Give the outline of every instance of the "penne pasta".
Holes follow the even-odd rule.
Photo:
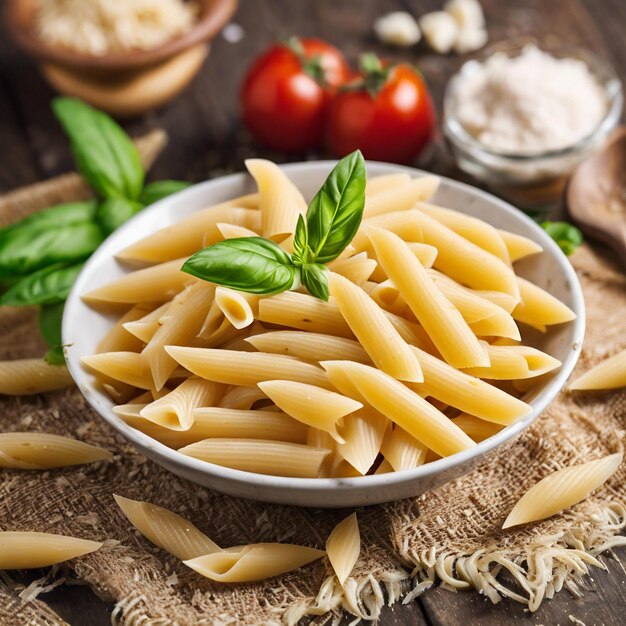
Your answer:
[[[602,458],[558,470],[546,476],[528,490],[515,505],[502,526],[503,529],[547,518],[583,500],[612,476],[621,463],[624,454],[620,452]]]
[[[35,432],[13,432],[11,433],[0,433],[0,468],[7,469],[46,469],[85,464],[103,460],[109,460],[113,457],[109,451],[70,438],[52,434]]]
[[[468,368],[463,371],[473,376],[495,380],[516,380],[532,378],[543,375],[560,367],[562,362],[535,348],[521,345],[505,346],[487,345],[486,347],[490,360],[490,366],[482,368]]]
[[[418,205],[419,210],[479,247],[497,257],[506,263],[510,262],[509,254],[507,247],[498,231],[492,226],[486,222],[457,211],[422,202]]]
[[[384,435],[389,423],[386,417],[369,407],[364,408],[344,417],[340,433],[345,442],[335,446],[336,453],[347,462],[361,475],[365,475],[373,465],[380,451]]]
[[[179,449],[180,453],[200,460],[244,471],[280,476],[310,478],[319,477],[322,464],[330,450],[292,443],[255,439],[241,439],[218,438],[214,439],[206,439]]]
[[[326,551],[328,558],[340,584],[343,586],[353,569],[358,559],[360,552],[360,534],[357,517],[356,513],[352,513],[338,524],[333,530],[329,536],[326,543]]]
[[[356,341],[336,336],[292,330],[272,331],[246,338],[245,341],[261,352],[287,355],[310,361],[318,361],[321,354],[330,360],[349,360],[367,363],[371,361],[364,348]]]
[[[89,292],[81,297],[84,301],[91,304],[106,303],[130,304],[145,303],[162,303],[168,301],[187,286],[198,281],[195,277],[180,270],[187,259],[184,257],[132,272],[104,286]]]
[[[429,200],[435,193],[439,185],[440,180],[437,176],[425,175],[411,180],[407,183],[392,187],[366,197],[364,212],[364,218],[366,219],[386,213],[401,211],[405,211],[413,208],[418,202]]]
[[[388,231],[370,228],[367,232],[376,250],[379,261],[426,332],[446,361],[456,367],[484,366],[489,364],[488,356],[459,312],[438,289],[404,242],[396,235]]]
[[[215,243],[223,238],[216,224],[226,222],[254,229],[260,218],[257,208],[259,201],[259,194],[250,194],[199,211],[170,226],[166,227],[128,247],[116,255],[118,259],[129,264],[144,263],[161,263],[193,254],[210,243]]]
[[[409,174],[404,172],[385,175],[381,175],[367,179],[365,192],[366,196],[369,196],[392,189],[409,182],[410,178]]]
[[[198,407],[215,405],[225,390],[224,386],[214,382],[192,377],[183,382],[172,391],[144,407],[140,412],[141,417],[165,428],[173,430],[189,430],[194,422],[194,412]]]
[[[9,361],[0,361],[0,394],[9,395],[28,395],[63,389],[73,385],[74,381],[65,366],[57,365],[50,365],[43,359],[21,359]]]
[[[299,568],[324,556],[325,552],[312,548],[291,544],[269,543],[261,543],[232,548],[184,561],[186,565],[203,576],[212,580],[223,583],[240,583],[267,579]]]
[[[123,325],[126,331],[137,338],[142,343],[148,343],[152,338],[161,325],[165,318],[171,302],[167,302],[152,311],[133,321],[128,321]],[[140,351],[140,348],[131,351]],[[97,350],[100,352],[105,350]]]
[[[415,354],[398,332],[375,301],[362,289],[347,279],[331,272],[328,277],[330,294],[334,299],[342,315],[361,344],[376,365],[391,376],[403,380],[415,382],[423,381],[421,369]]]
[[[511,263],[531,255],[537,254],[543,251],[542,247],[530,239],[505,230],[497,230],[498,233],[502,239],[507,249],[509,259]]]
[[[228,350],[167,346],[166,350],[178,363],[198,376],[212,381],[241,386],[255,386],[261,381],[282,379],[298,382],[304,382],[329,389],[329,383],[325,372],[317,366],[289,356],[260,353],[251,353]]]
[[[390,464],[394,471],[401,471],[415,468],[425,463],[428,450],[426,446],[412,436],[399,426],[395,426],[395,428],[388,430],[382,443],[380,450],[385,460]]]
[[[544,333],[547,326],[572,321],[576,316],[566,305],[544,290],[521,277],[517,277],[521,300],[512,313],[513,319],[533,327]]]
[[[115,501],[125,516],[138,531],[154,544],[173,555],[182,560],[189,559],[208,554],[221,551],[222,549],[190,522],[178,515],[166,509],[147,502],[133,500],[114,494]]]
[[[496,423],[487,421],[466,413],[462,413],[455,417],[451,420],[462,430],[476,442],[478,443],[494,435],[504,427]]]
[[[262,232],[264,237],[275,239],[279,241],[294,232],[298,216],[306,212],[307,206],[301,193],[276,164],[270,161],[262,159],[247,159],[244,164],[254,179],[259,189]]]
[[[243,329],[252,324],[258,314],[258,304],[260,296],[219,286],[215,289],[215,302],[226,318],[236,329]]]
[[[360,409],[363,405],[359,402],[332,391],[311,385],[287,380],[272,380],[258,383],[259,388],[283,411],[300,422],[329,433],[337,443],[344,443],[344,439],[337,433],[337,421],[341,418]]]
[[[579,377],[574,380],[569,386],[569,390],[595,390],[614,389],[626,386],[626,349],[596,365]]]
[[[109,353],[103,353],[82,357],[81,363],[89,369],[118,381],[122,382],[137,388],[149,390],[154,386],[149,365],[141,353],[129,352],[113,352]]]
[[[260,234],[249,228],[234,224],[226,223],[218,223],[216,226],[224,240],[243,237],[256,237]],[[210,245],[207,242],[203,241],[203,247]]]
[[[508,394],[500,389],[481,380],[453,368],[441,360],[415,347],[424,375],[424,383],[411,385],[412,389],[424,397],[430,396],[446,404],[486,420],[505,425],[510,424],[531,412],[531,407],[523,401]]]
[[[246,387],[236,386],[228,389],[222,398],[218,403],[218,407],[236,409],[251,409],[256,402],[267,399],[264,393],[257,387]]]
[[[449,420],[450,419],[425,400],[402,384],[381,371],[366,365],[345,361],[334,361],[336,368],[343,371],[357,389],[360,396],[364,398],[372,407],[403,428],[426,446],[442,456],[447,456],[474,446],[474,442]],[[332,383],[334,379],[332,367],[327,370]],[[326,367],[326,362],[322,362],[322,366]]]
[[[355,255],[346,259],[335,260],[327,264],[328,269],[335,273],[343,276],[355,284],[360,285],[368,280],[377,267],[377,263],[374,259],[368,258],[367,254],[364,252]]]
[[[48,533],[0,531],[0,570],[29,569],[47,567],[97,551],[103,543],[68,536]]]
[[[116,322],[112,328],[98,344],[96,348],[96,353],[104,352],[127,351],[140,351],[142,347],[142,340],[137,337],[126,328],[126,324],[132,323],[146,316],[151,310],[146,304],[134,306]]]
[[[202,281],[198,281],[176,296],[167,311],[167,317],[143,350],[141,354],[144,360],[149,366],[154,384],[157,390],[161,389],[176,368],[176,362],[164,348],[168,345],[186,345],[197,336],[212,304],[215,293],[215,285]]]

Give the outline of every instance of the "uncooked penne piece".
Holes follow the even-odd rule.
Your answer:
[[[102,543],[58,534],[31,532],[17,532],[8,531],[0,533],[0,570],[29,569],[47,567],[94,552],[101,547]]]
[[[126,352],[117,352],[103,353],[86,356],[81,359],[82,364],[88,368],[113,379],[141,389],[151,389],[154,385],[148,362],[140,353],[124,351]]]
[[[130,499],[114,494],[115,501],[123,513],[133,526],[152,543],[182,560],[189,559],[208,554],[221,551],[221,548],[210,539],[189,521],[169,510],[147,502]]]
[[[259,233],[251,229],[239,225],[226,223],[218,223],[217,227],[224,240],[243,237],[258,237]],[[204,248],[208,245],[203,241]]]
[[[143,342],[127,329],[125,325],[145,317],[152,310],[148,305],[144,304],[134,306],[117,321],[114,325],[98,344],[96,348],[96,353],[104,352],[127,351],[132,351],[137,352],[141,350]]]
[[[342,315],[363,347],[377,367],[397,379],[415,382],[424,381],[420,366],[415,354],[401,336],[376,302],[361,288],[342,276],[330,272],[328,278],[330,294],[334,299]]]
[[[544,333],[547,326],[571,321],[577,317],[572,310],[559,300],[541,288],[520,277],[517,277],[521,300],[512,313],[514,319],[533,327]]]
[[[329,383],[325,372],[317,366],[293,357],[261,353],[252,353],[229,350],[197,348],[191,348],[179,346],[167,346],[166,349],[173,358],[184,367],[200,377],[218,382],[240,386],[255,386],[261,381],[282,379],[308,383],[325,388],[329,388]]]
[[[218,403],[218,407],[236,409],[251,409],[256,402],[267,399],[264,393],[257,387],[246,387],[237,386],[229,388],[229,389]]]
[[[400,427],[396,425],[394,429],[389,429],[386,433],[380,450],[386,461],[390,463],[394,471],[402,471],[415,468],[425,463],[428,448]]]
[[[148,343],[152,338],[162,323],[165,317],[171,302],[167,302],[138,319],[124,323],[124,327],[127,332],[133,335],[143,343]],[[129,350],[132,351],[140,351],[140,349]]]
[[[367,363],[371,361],[364,348],[357,342],[353,340],[324,334],[293,330],[273,331],[251,336],[244,340],[261,352],[282,354],[316,362],[322,357],[329,360],[349,360]]]
[[[344,417],[341,433],[345,443],[335,445],[335,452],[358,471],[358,475],[365,475],[373,465],[380,451],[383,438],[389,422],[387,418],[370,407],[364,408]]]
[[[410,177],[408,173],[403,172],[399,173],[375,176],[367,179],[365,191],[366,197],[382,192],[386,191],[390,189],[394,189],[410,181]]]
[[[260,216],[258,209],[259,197],[256,193],[227,201],[199,211],[172,225],[164,228],[133,244],[117,254],[117,258],[127,263],[160,263],[192,254],[206,246],[223,239],[217,227],[218,223],[226,222],[250,228],[254,228]]]
[[[409,385],[413,390],[425,397],[430,396],[446,404],[486,420],[505,425],[512,423],[531,412],[532,408],[521,400],[510,395],[498,388],[452,367],[443,361],[415,347],[424,375],[424,383]]]
[[[316,386],[288,380],[268,380],[258,384],[259,388],[284,412],[303,423],[328,433],[339,443],[344,443],[344,440],[337,431],[337,420],[363,407],[362,403],[334,392]]]
[[[626,386],[626,349],[622,351],[593,367],[575,380],[569,386],[569,390],[595,390],[614,389]]]
[[[548,518],[563,510],[580,502],[589,496],[593,491],[604,483],[618,469],[624,455],[620,452],[602,458],[558,470],[546,476],[528,490],[515,505],[509,514],[502,527],[504,529],[523,524]]]
[[[369,228],[367,232],[376,250],[377,256],[386,273],[396,286],[426,332],[446,361],[456,367],[485,366],[489,364],[488,356],[459,312],[439,290],[425,270],[407,247],[406,243],[393,233],[379,229]]]
[[[193,426],[195,409],[202,406],[213,406],[225,391],[225,386],[214,382],[192,377],[183,382],[172,391],[144,407],[140,413],[141,417],[165,428],[173,430],[187,430]]]
[[[0,468],[9,469],[46,469],[85,464],[103,460],[108,460],[113,457],[109,451],[66,437],[52,434],[36,432],[12,432],[10,433],[0,433]]]
[[[258,303],[261,296],[227,288],[222,286],[218,286],[215,291],[215,302],[226,318],[236,329],[243,329],[252,324],[258,315]]]
[[[126,303],[130,304],[145,303],[162,303],[170,300],[188,285],[197,282],[197,278],[180,270],[188,258],[184,257],[132,272],[108,284],[91,291],[81,297],[88,304],[109,303]]]
[[[402,384],[381,371],[369,366],[347,361],[335,361],[336,366],[346,374],[357,389],[360,395],[375,409],[403,428],[426,446],[442,456],[447,456],[474,446],[475,444],[470,438],[451,422],[450,419],[425,400]],[[328,372],[332,383],[334,374],[329,367]],[[325,367],[326,361],[320,364]]]
[[[247,159],[244,164],[256,182],[259,190],[262,227],[262,233],[264,237],[275,239],[279,241],[295,231],[298,216],[306,212],[307,206],[301,193],[277,165],[271,161],[263,159]]]
[[[308,547],[292,544],[268,543],[261,543],[232,548],[184,561],[185,564],[206,578],[223,583],[240,583],[267,579],[299,568],[324,556],[325,552]]]
[[[452,419],[452,421],[475,441],[478,443],[494,435],[502,429],[502,425],[487,421],[466,413],[462,413]]]
[[[360,552],[360,534],[357,517],[356,513],[352,513],[338,524],[333,530],[329,536],[326,543],[326,553],[341,586],[343,586],[353,569],[358,559]]]
[[[509,257],[511,263],[531,255],[537,254],[543,251],[542,247],[531,239],[507,231],[498,229],[498,233],[502,239],[507,249]]]
[[[463,371],[472,376],[494,380],[516,380],[532,378],[543,375],[560,367],[561,362],[553,357],[533,347],[521,345],[505,346],[485,345],[490,359],[490,366],[482,368],[468,368]]]
[[[429,200],[436,192],[440,182],[439,177],[428,175],[424,175],[409,181],[409,182],[366,197],[364,212],[364,218],[366,219],[386,213],[409,210],[413,208],[418,202]]]
[[[204,281],[198,281],[176,296],[169,307],[167,313],[167,317],[143,350],[141,356],[149,366],[154,384],[157,390],[162,388],[176,367],[176,361],[163,349],[167,345],[187,345],[198,335],[213,301],[215,293],[215,285]]]
[[[206,439],[179,449],[179,453],[204,461],[244,471],[280,476],[310,478],[319,477],[322,463],[330,451],[326,449],[322,449],[294,443],[255,439],[242,439],[221,438],[217,439]]]
[[[367,257],[367,253],[363,252],[346,259],[335,260],[327,264],[327,268],[331,271],[343,276],[355,284],[360,285],[369,279],[377,266],[376,260]]]
[[[416,209],[414,218],[417,222],[422,233],[422,237],[419,241],[435,246],[439,251],[433,266],[458,282],[466,285],[475,289],[501,291],[519,299],[519,289],[515,280],[515,276],[510,266],[498,258],[453,231],[443,224]]]
[[[510,261],[508,250],[499,232],[492,226],[486,222],[458,211],[452,210],[423,202],[419,204],[419,210],[433,218],[474,244],[497,257],[506,263]]]
[[[71,386],[75,383],[66,367],[61,365],[50,365],[43,359],[21,359],[9,361],[0,361],[0,394],[11,395],[28,395],[61,389]]]

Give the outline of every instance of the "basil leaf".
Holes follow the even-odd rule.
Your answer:
[[[44,359],[49,365],[61,366],[66,364],[64,352],[62,345],[58,345],[53,347],[45,354]]]
[[[312,252],[308,245],[308,239],[307,224],[303,216],[299,214],[294,235],[294,251],[292,255],[292,260],[295,265],[298,266],[310,261],[312,257]]]
[[[109,198],[102,201],[98,207],[96,214],[96,220],[101,227],[104,234],[107,236],[143,209],[144,205],[135,201],[122,198]]]
[[[59,265],[52,265],[23,278],[0,297],[0,305],[22,306],[38,304],[52,304],[64,301],[67,297],[75,280],[84,265],[79,264],[66,267]]]
[[[341,253],[354,237],[361,223],[364,208],[366,176],[364,158],[358,150],[340,160],[310,204],[306,215],[308,239],[308,244],[313,254],[313,260],[319,263],[326,263],[336,258]]]
[[[137,150],[128,136],[111,117],[74,98],[61,97],[53,99],[52,106],[54,112],[70,139],[77,167],[90,186],[103,198],[120,197],[137,200],[143,187],[144,173]]]
[[[32,272],[56,263],[76,262],[86,259],[100,244],[103,240],[103,235],[98,225],[90,222],[84,222],[55,228],[20,228],[7,234],[5,238],[0,241],[0,278],[20,276],[24,276]]]
[[[190,183],[185,181],[167,180],[162,180],[146,184],[138,200],[145,206],[150,205],[165,197],[169,196],[190,186]]]
[[[97,201],[91,200],[89,201],[59,204],[37,212],[7,227],[0,229],[0,243],[11,233],[24,229],[30,230],[64,226],[77,223],[90,221],[94,218],[97,206]]]
[[[304,287],[308,290],[310,294],[324,301],[328,301],[329,297],[328,279],[326,274],[327,270],[325,266],[318,264],[305,264],[301,266],[301,280]]]
[[[210,246],[196,253],[188,259],[182,267],[183,271],[203,279],[238,290],[258,294],[275,294],[289,289],[298,284],[298,271],[292,266],[290,256],[275,243],[261,237],[244,237],[226,240]]]
[[[39,313],[39,327],[42,336],[51,349],[44,355],[44,359],[48,364],[55,365],[60,365],[65,364],[65,358],[62,345],[62,319],[65,302],[60,302],[55,304],[41,305]]]
[[[543,221],[540,225],[559,246],[564,253],[568,256],[572,254],[583,242],[583,237],[581,231],[573,225],[566,222]]]

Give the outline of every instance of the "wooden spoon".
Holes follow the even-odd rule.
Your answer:
[[[626,127],[620,127],[611,135],[602,149],[581,163],[574,172],[568,184],[566,195],[566,200],[570,216],[583,232],[591,238],[599,240],[609,246],[619,255],[626,267]]]

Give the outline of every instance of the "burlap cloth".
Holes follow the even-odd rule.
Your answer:
[[[156,503],[189,518],[219,544],[225,546],[264,541],[292,542],[323,548],[327,535],[347,511],[308,510],[235,499],[182,480],[142,457],[89,408],[76,389],[43,396],[1,399],[0,431],[31,430],[64,434],[105,447],[115,453],[113,462],[80,468],[45,472],[0,472],[0,529],[62,533],[106,542],[104,548],[52,573],[40,586],[66,575],[87,582],[97,594],[116,603],[112,621],[124,624],[279,624],[282,620],[293,623],[309,612],[320,622],[336,617],[342,607],[364,618],[375,618],[384,602],[409,601],[438,580],[457,588],[474,586],[496,601],[503,595],[528,603],[532,609],[564,586],[573,591],[601,551],[626,541],[620,534],[625,522],[626,464],[585,502],[546,521],[501,533],[499,527],[520,495],[549,471],[621,450],[626,418],[626,392],[562,395],[507,451],[499,452],[472,473],[418,498],[358,510],[363,550],[344,596],[335,588],[324,561],[258,584],[224,585],[208,582],[136,533],[113,502],[112,493]],[[626,346],[626,278],[606,259],[585,246],[572,259],[582,281],[587,305],[588,332],[577,373]],[[0,198],[0,225],[55,202],[73,199],[87,193],[77,177],[63,177]],[[0,358],[39,356],[45,351],[36,331],[34,310],[0,308]],[[3,573],[0,577],[0,624],[64,624],[59,617]],[[153,136],[148,142],[154,157],[163,140]]]

